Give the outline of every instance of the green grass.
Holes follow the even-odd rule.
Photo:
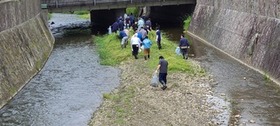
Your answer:
[[[128,7],[127,9],[126,7],[126,12],[127,14],[131,14],[132,13],[134,15],[138,15],[139,11],[139,9],[135,7]]]
[[[183,24],[185,25],[183,25],[184,33],[186,33],[186,31],[187,31],[189,27],[191,22],[192,16],[185,16],[185,19]],[[188,40],[190,45],[192,45],[192,40],[191,42],[192,38],[191,40],[189,36],[186,36],[187,40]]]
[[[190,25],[192,17],[191,16],[187,16],[185,20],[184,21],[184,29],[187,31]]]
[[[52,17],[52,14],[50,13],[48,13],[48,19],[49,21]]]
[[[270,83],[271,81],[270,77],[267,73],[266,71],[264,75],[263,74],[264,78],[264,79],[266,83]]]
[[[81,18],[84,19],[89,19],[90,17],[90,12],[88,11],[76,11],[73,13],[77,15]]]
[[[124,61],[130,57],[131,53],[129,50],[130,47],[126,47],[128,48],[122,50],[120,44],[120,40],[117,35],[118,34],[114,33],[110,35],[98,36],[94,38],[94,42],[95,42],[98,48],[97,50],[98,50],[101,60],[100,64],[105,65],[109,65],[114,66]]]
[[[136,87],[134,86],[128,86],[126,90],[120,90],[120,92],[115,94],[113,93],[105,93],[103,94],[103,98],[109,100],[113,101],[114,103],[112,107],[114,111],[114,113],[108,113],[107,117],[108,116],[112,116],[116,115],[117,118],[114,121],[115,125],[116,124],[122,125],[125,124],[125,119],[129,114],[132,107],[131,99],[132,101],[136,94]]]
[[[149,31],[149,38],[152,40],[153,44],[151,48],[151,54],[150,58],[147,63],[148,67],[152,70],[155,69],[159,61],[158,57],[161,55],[165,57],[165,59],[169,62],[169,66],[168,67],[170,72],[180,71],[189,73],[191,75],[201,75],[205,73],[205,71],[196,64],[194,64],[189,60],[185,60],[181,57],[183,56],[176,55],[175,50],[177,46],[178,45],[170,41],[166,38],[164,34],[163,33],[162,41],[162,45],[163,49],[159,50],[158,51],[157,45],[155,41],[155,31],[151,31],[150,33]],[[120,42],[121,41],[118,37],[118,33],[113,33],[113,34],[101,36],[96,36],[94,39],[95,44],[97,45],[97,49],[99,53],[101,60],[100,64],[104,65],[108,65],[115,66],[126,60],[130,59],[134,60],[132,55],[131,52],[130,44],[128,44],[127,48],[123,49],[121,49]],[[139,52],[139,61],[144,58],[143,57],[143,52]]]

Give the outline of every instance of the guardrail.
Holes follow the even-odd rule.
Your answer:
[[[107,5],[124,4],[129,5],[127,4],[132,4],[134,5],[147,3],[158,2],[182,2],[189,1],[187,0],[42,0],[42,6],[48,8],[57,8],[73,6],[92,6]],[[189,0],[190,1],[192,0]],[[194,1],[196,0],[193,0]]]

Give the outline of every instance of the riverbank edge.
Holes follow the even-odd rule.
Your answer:
[[[280,81],[273,77],[266,74],[267,73],[263,71],[252,66],[245,63],[239,59],[231,55],[219,48],[214,46],[214,45],[208,42],[204,39],[200,37],[189,31],[187,31],[187,34],[204,43],[219,51],[224,54],[225,54],[233,59],[246,66],[255,71],[256,71],[266,77],[263,78],[267,78],[278,85],[279,87],[280,85]]]
[[[191,76],[186,73],[180,72],[173,72],[169,74],[167,78],[170,83],[167,91],[163,91],[159,88],[152,88],[149,84],[153,72],[147,66],[147,62],[141,59],[135,60],[131,58],[114,67],[116,67],[122,71],[120,76],[121,80],[120,86],[110,93],[103,95],[104,100],[96,112],[94,112],[92,118],[88,124],[92,126],[101,125],[143,125],[143,120],[145,120],[147,125],[187,125],[191,124],[196,125],[213,125],[222,124],[216,118],[222,110],[213,109],[214,103],[209,102],[209,97],[214,97],[210,86],[216,84],[210,75],[200,76],[199,75]],[[199,63],[190,59],[188,60],[200,67]],[[175,118],[165,118],[173,114]],[[186,113],[193,113],[188,116],[186,116]],[[161,112],[162,108],[166,112]],[[168,103],[164,101],[170,101]]]

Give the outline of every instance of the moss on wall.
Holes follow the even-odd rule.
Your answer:
[[[43,18],[43,14],[39,8],[40,6],[40,0],[27,0],[23,1],[12,1],[0,3],[1,12],[6,12],[4,15],[5,24],[0,17],[0,22],[4,24],[0,29],[0,60],[0,107],[2,106],[10,99],[40,70],[43,66],[52,50],[54,42],[54,39],[47,26],[46,27],[46,22]],[[27,9],[25,10],[17,10],[19,9]],[[20,21],[14,21],[18,19]],[[6,15],[10,14],[10,16]],[[13,10],[13,12],[10,11]]]

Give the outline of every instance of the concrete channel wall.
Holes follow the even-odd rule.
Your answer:
[[[191,24],[188,31],[218,48],[230,55],[240,60],[244,63],[255,68],[261,72],[270,76],[274,80],[279,83],[280,79],[280,0],[208,0],[197,0],[197,4],[193,16]]]
[[[45,18],[47,14],[40,9],[40,0],[1,0],[0,5],[0,59],[0,108],[7,103],[7,101],[13,97],[43,66],[51,52],[54,43],[54,39],[48,28]]]

